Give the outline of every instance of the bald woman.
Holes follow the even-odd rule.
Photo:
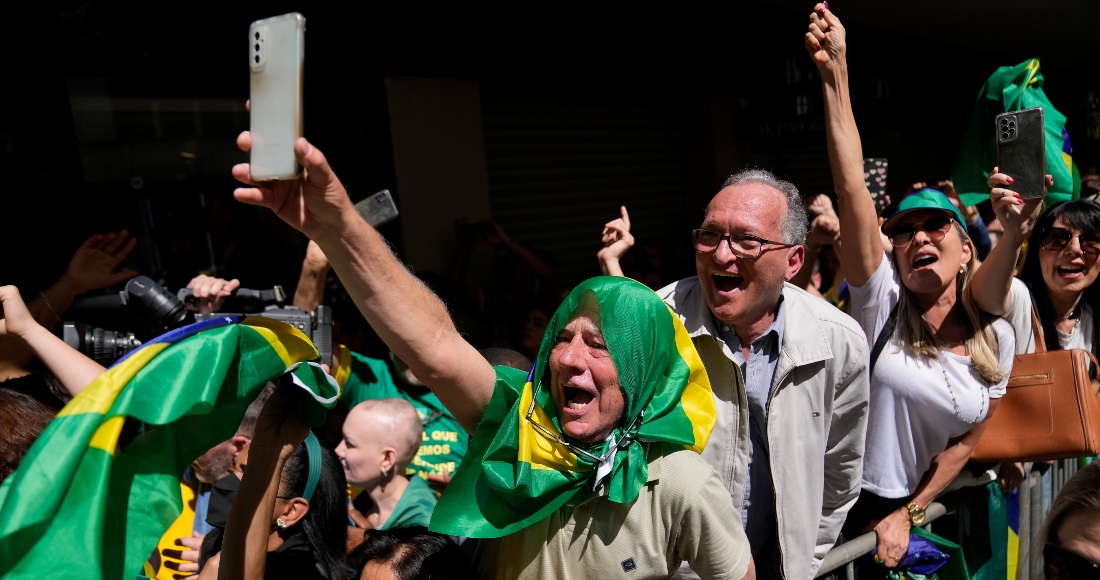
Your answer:
[[[349,507],[349,512],[357,527],[369,530],[418,525],[427,526],[436,503],[436,496],[421,477],[406,477],[406,470],[421,446],[423,429],[419,415],[411,404],[403,399],[389,398],[364,401],[352,408],[343,425],[343,437],[335,451],[341,461],[348,483],[364,490]],[[355,533],[349,530],[349,543],[362,538],[362,529]]]

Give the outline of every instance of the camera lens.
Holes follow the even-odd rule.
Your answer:
[[[254,38],[257,40],[261,39],[260,38],[260,33],[257,31],[256,33],[255,31]]]
[[[1008,133],[1002,133],[1001,135],[1002,139],[1008,139],[1009,135]]]
[[[260,51],[260,46],[258,43],[254,45],[254,48],[257,53],[258,52]]]
[[[258,64],[260,61],[260,57],[261,56],[257,55],[254,57],[254,61]]]

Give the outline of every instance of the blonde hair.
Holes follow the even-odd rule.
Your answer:
[[[963,243],[971,248],[971,259],[956,277],[956,300],[962,303],[966,316],[962,321],[966,338],[965,343],[973,365],[980,379],[987,385],[997,384],[1008,376],[1000,367],[999,356],[999,342],[991,326],[998,318],[979,309],[973,300],[970,283],[979,263],[971,241],[958,221],[951,220],[956,232]],[[936,338],[914,294],[902,284],[898,305],[898,319],[900,323],[897,331],[900,341],[919,356],[938,360],[941,350],[947,346]]]

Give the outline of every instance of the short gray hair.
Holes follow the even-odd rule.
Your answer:
[[[801,196],[796,186],[791,182],[779,179],[772,172],[757,168],[743,170],[727,178],[723,183],[721,189],[740,184],[751,183],[758,183],[772,188],[783,194],[786,200],[786,210],[779,223],[784,243],[795,245],[803,244],[808,231],[808,218]]]

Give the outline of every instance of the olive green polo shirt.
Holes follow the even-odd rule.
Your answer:
[[[647,483],[632,504],[617,504],[606,498],[606,485],[592,498],[578,505],[565,505],[540,522],[506,537],[480,541],[476,557],[480,575],[484,578],[638,579],[671,577],[684,560],[703,578],[740,579],[747,573],[751,559],[751,551],[737,512],[717,473],[694,452],[682,449],[661,456],[662,445],[651,445],[647,451],[649,466]]]

